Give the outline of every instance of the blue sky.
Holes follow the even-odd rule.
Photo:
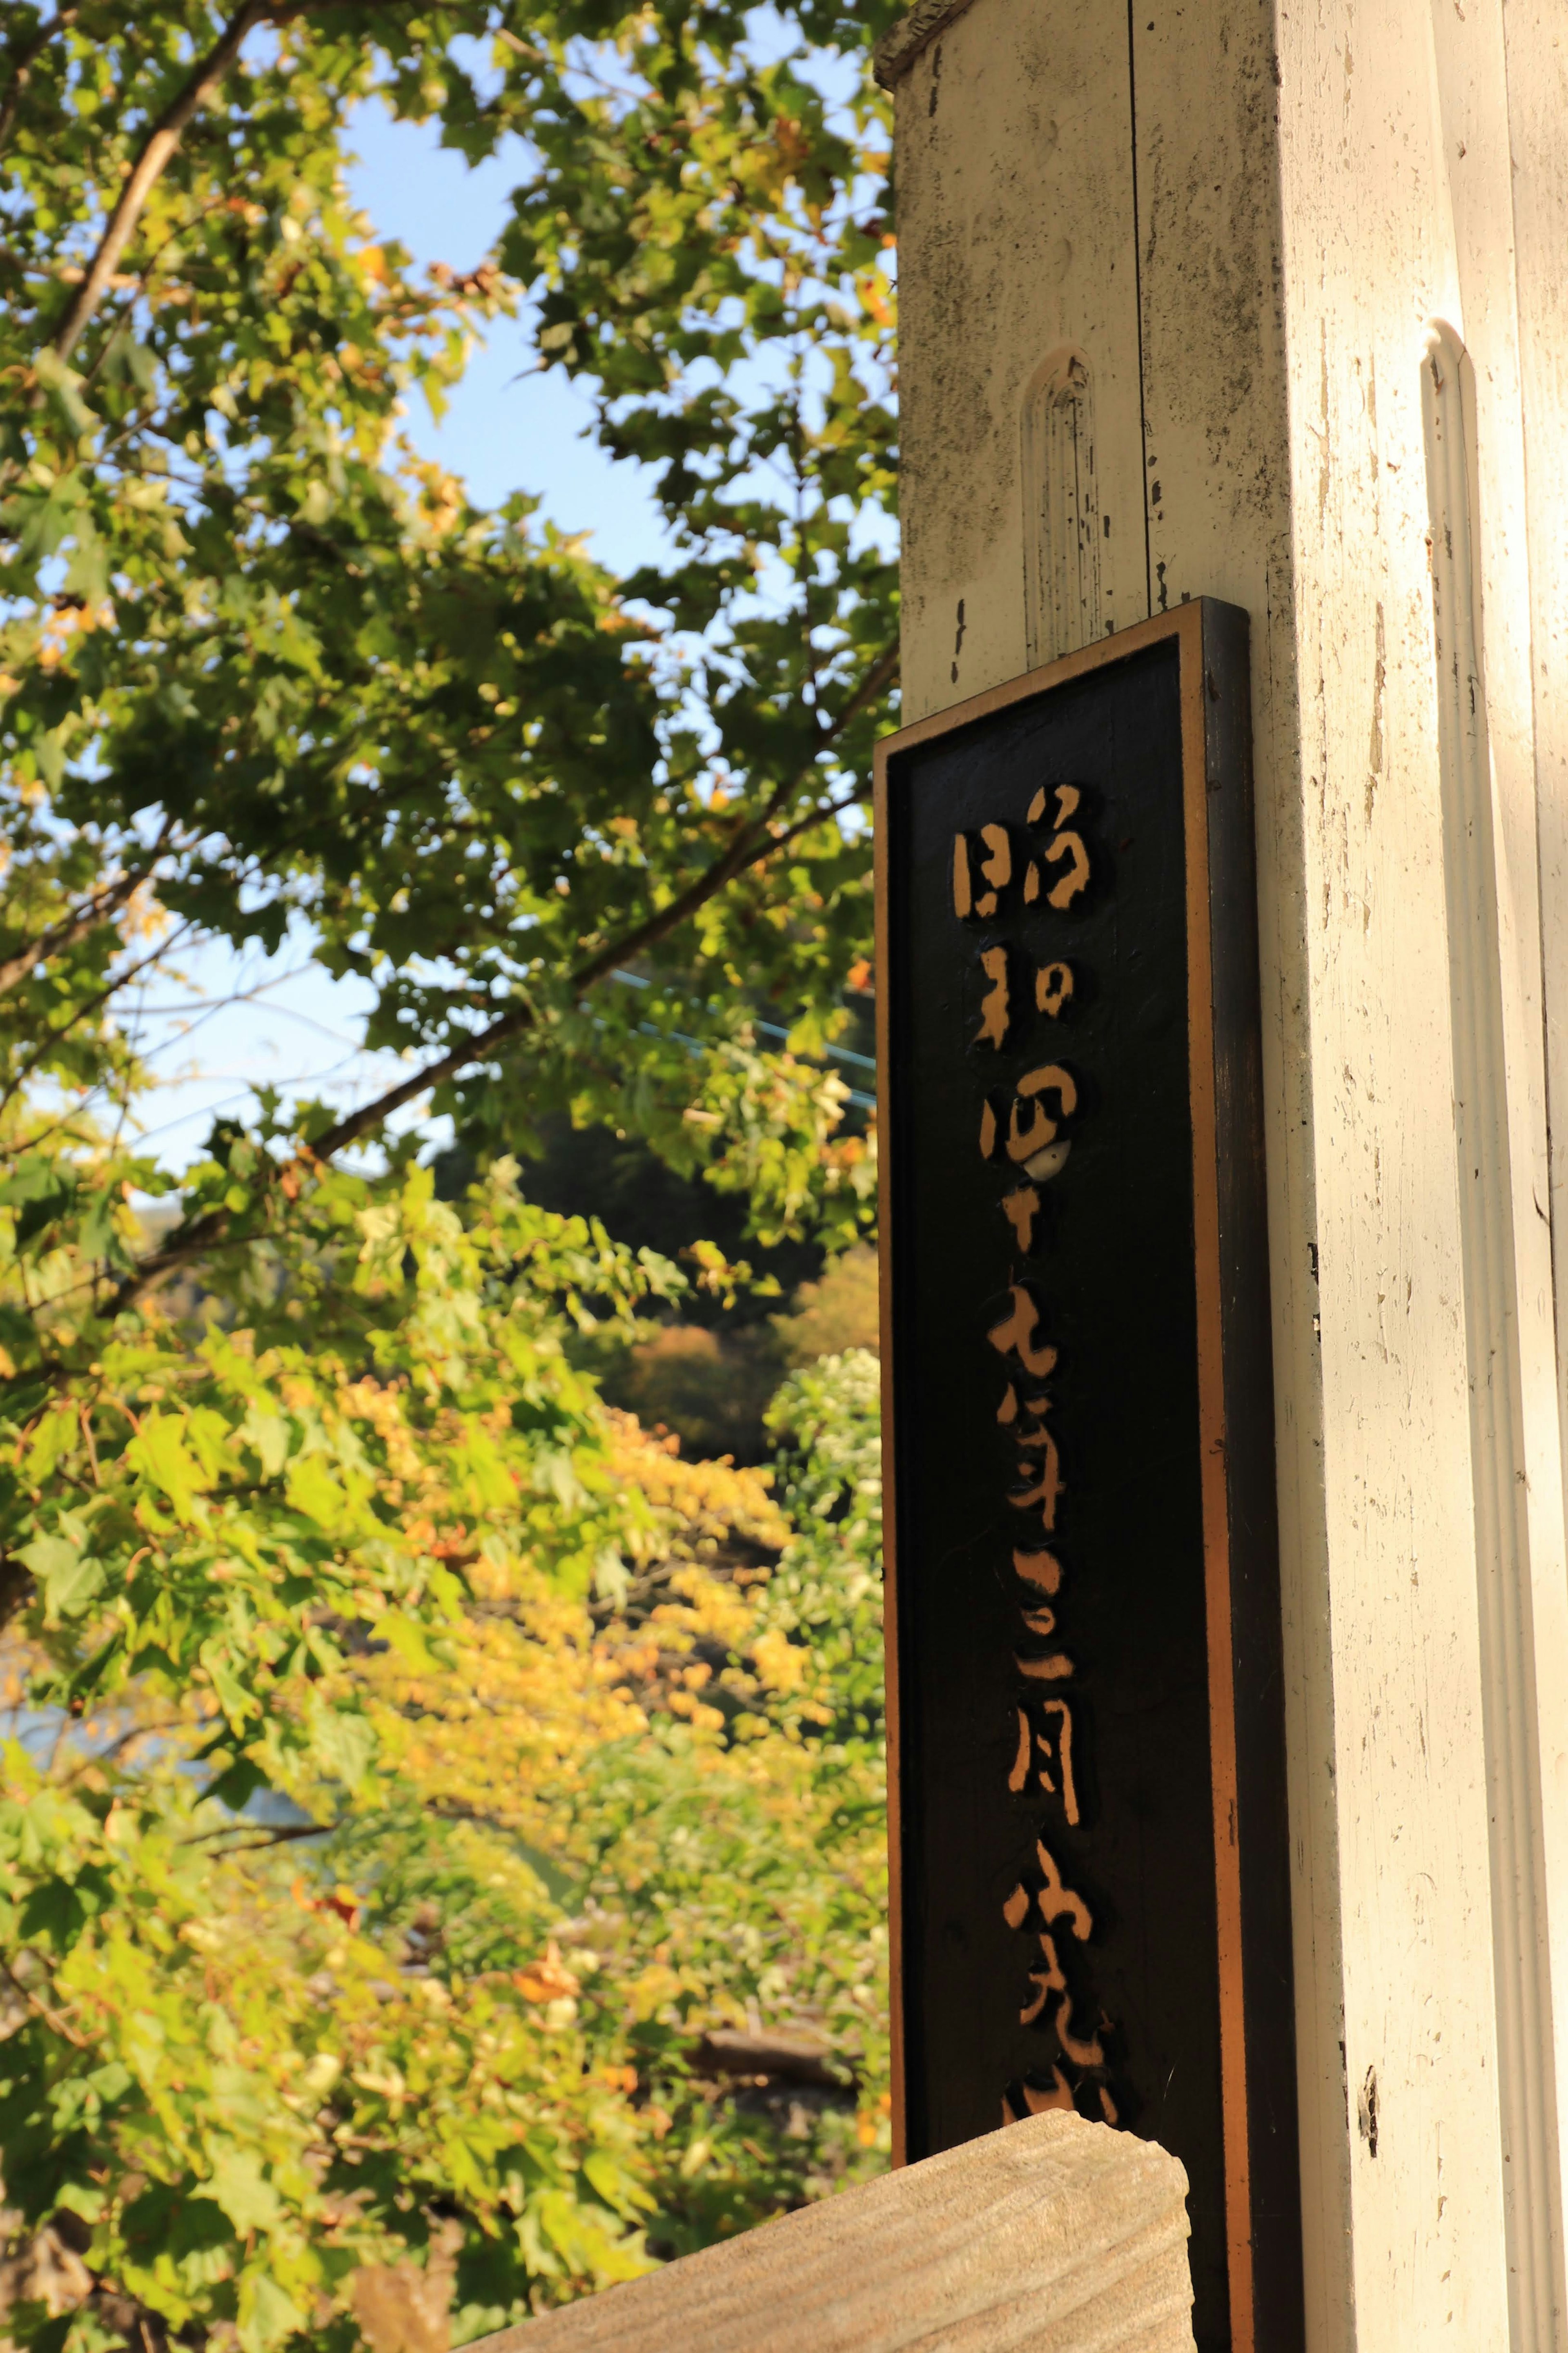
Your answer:
[[[372,994],[362,982],[334,982],[314,964],[309,933],[300,926],[277,957],[240,956],[216,944],[182,959],[178,981],[156,975],[144,992],[141,1035],[161,1084],[137,1109],[147,1145],[163,1165],[176,1172],[200,1155],[214,1115],[244,1111],[258,1087],[274,1086],[287,1098],[324,1094],[343,1110],[381,1092],[405,1072],[394,1056],[363,1054],[356,1044]],[[589,437],[590,402],[559,370],[538,371],[528,316],[492,322],[438,425],[420,395],[412,400],[405,428],[417,448],[465,480],[479,504],[495,505],[518,490],[539,498],[543,513],[564,532],[586,534],[594,554],[616,572],[629,572],[668,553],[658,515],[634,467],[612,464]],[[362,108],[351,132],[353,193],[381,237],[397,238],[417,261],[470,269],[490,250],[508,217],[510,190],[527,173],[522,142],[475,168],[439,143],[438,126],[395,122],[378,102]],[[794,45],[791,29],[760,8],[751,21],[762,51]],[[816,61],[830,97],[853,87],[855,67]]]
[[[491,506],[520,488],[541,497],[548,516],[564,530],[591,533],[595,554],[620,572],[656,559],[662,550],[657,517],[630,468],[614,466],[583,435],[591,415],[589,404],[558,369],[537,374],[528,321],[495,321],[438,427],[420,400],[410,416],[410,430],[423,449],[465,478],[479,502]],[[362,109],[353,133],[361,162],[351,176],[355,195],[384,236],[397,237],[420,262],[444,261],[464,270],[482,260],[508,218],[510,189],[523,176],[523,157],[502,154],[471,170],[457,153],[438,147],[435,128],[394,121],[378,104]]]
[[[163,1166],[177,1170],[200,1155],[214,1114],[243,1109],[256,1088],[271,1084],[289,1093],[328,1092],[345,1106],[391,1084],[403,1070],[394,1057],[363,1055],[355,1042],[370,993],[360,984],[334,982],[312,963],[309,935],[300,930],[276,958],[239,957],[216,945],[179,959],[181,986],[158,976],[144,991],[143,1029],[162,1085],[138,1107],[146,1142]],[[631,468],[614,466],[584,434],[590,406],[559,370],[536,373],[527,321],[497,321],[437,426],[418,396],[406,421],[410,437],[423,451],[464,478],[481,504],[495,504],[518,489],[540,497],[544,512],[564,531],[588,533],[596,555],[621,572],[658,558],[662,547],[658,518]],[[418,260],[469,268],[483,259],[507,218],[509,190],[522,174],[521,163],[502,156],[473,169],[439,144],[436,127],[394,122],[378,104],[363,108],[354,127],[353,193],[382,235],[398,238]]]

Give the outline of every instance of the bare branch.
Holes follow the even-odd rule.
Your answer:
[[[38,27],[32,38],[22,47],[9,87],[0,106],[0,151],[6,145],[23,98],[30,83],[33,65],[50,42],[78,18],[80,10],[75,5],[59,9],[55,16]]]
[[[100,304],[122,252],[139,221],[152,191],[177,148],[184,128],[206,102],[233,65],[249,31],[268,15],[267,0],[243,0],[216,43],[156,121],[127,180],[83,279],[52,342],[58,358],[66,360]]]

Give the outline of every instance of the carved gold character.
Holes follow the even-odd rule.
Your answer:
[[[1030,1175],[1048,1173],[1030,1166],[1058,1136],[1058,1121],[1048,1114],[1040,1098],[1051,1092],[1058,1097],[1061,1118],[1071,1118],[1078,1106],[1078,1090],[1070,1073],[1055,1063],[1037,1067],[1019,1081],[1011,1110],[1006,1151],[1015,1164],[1026,1164]],[[1030,1106],[1026,1125],[1022,1115],[1025,1103]]]
[[[961,920],[973,915],[986,921],[997,913],[998,894],[1011,881],[1013,867],[1011,840],[1005,826],[990,822],[978,828],[983,852],[979,861],[980,879],[987,887],[976,892],[971,865],[970,838],[963,831],[954,835],[952,873],[954,911]]]
[[[1011,843],[1006,828],[1001,825],[993,823],[981,826],[980,837],[987,853],[981,860],[981,876],[991,887],[975,901],[975,913],[987,920],[996,913],[998,892],[1010,881],[1012,871]]]
[[[980,1028],[976,1034],[976,1043],[984,1039],[999,1050],[1005,1040],[1009,1020],[1009,993],[1006,950],[999,945],[983,951],[980,963],[991,985],[982,1003]]]
[[[1014,1507],[1022,1511],[1039,1507],[1047,1532],[1054,1531],[1058,1503],[1065,1486],[1060,1472],[1059,1451],[1052,1435],[1042,1422],[1037,1429],[1018,1433],[1017,1441],[1020,1447],[1043,1451],[1040,1463],[1021,1462],[1020,1469],[1025,1480],[1034,1479],[1037,1483],[1008,1497]],[[1046,1400],[1030,1400],[1029,1411],[1045,1411]]]
[[[1070,2001],[1064,1999],[1053,2020],[1054,2030],[1065,2057],[1076,2066],[1086,2069],[1098,2069],[1104,2065],[1104,2051],[1097,2033],[1082,2039],[1074,2034],[1070,2023],[1072,2013]]]
[[[1019,1672],[1027,1678],[1039,1681],[1058,1682],[1070,1677],[1074,1672],[1071,1661],[1064,1653],[1052,1653],[1037,1660],[1028,1660],[1016,1655],[1015,1663]]]
[[[967,919],[972,913],[973,898],[968,840],[963,832],[954,835],[952,874],[954,910],[960,919]]]
[[[1038,788],[1031,800],[1027,813],[1027,821],[1031,826],[1039,824],[1045,816],[1048,792],[1053,789],[1058,797],[1054,825],[1058,830],[1077,812],[1081,801],[1081,789],[1069,784],[1056,786]]]
[[[1061,1567],[1054,1555],[1047,1550],[1030,1552],[1015,1549],[1013,1553],[1013,1565],[1016,1573],[1027,1582],[1053,1597],[1059,1591],[1062,1575]]]
[[[1045,1703],[1046,1717],[1060,1719],[1054,1733],[1033,1735],[1033,1746],[1039,1752],[1036,1770],[1038,1787],[1047,1795],[1060,1799],[1068,1826],[1079,1827],[1081,1817],[1072,1763],[1072,1716],[1067,1701],[1054,1698]],[[1007,1786],[1019,1793],[1027,1784],[1028,1764],[1021,1748]],[[1018,1709],[1021,1726],[1026,1712]]]
[[[1020,1252],[1026,1256],[1031,1250],[1034,1220],[1040,1206],[1040,1196],[1033,1185],[1017,1187],[1004,1198],[1002,1207],[1015,1232]]]
[[[1053,1698],[1045,1704],[1045,1712],[1047,1717],[1055,1716],[1060,1719],[1056,1743],[1056,1756],[1061,1780],[1061,1793],[1066,1817],[1070,1826],[1077,1827],[1080,1818],[1072,1766],[1072,1718],[1068,1702]],[[1049,1743],[1042,1740],[1039,1745],[1049,1754]]]
[[[1092,1915],[1082,1897],[1064,1886],[1059,1868],[1042,1841],[1037,1841],[1037,1856],[1045,1879],[1045,1884],[1037,1899],[1041,1918],[1047,1928],[1054,1926],[1058,1920],[1066,1918],[1076,1939],[1085,1942],[1093,1931]]]
[[[1040,1508],[1043,1525],[1047,1533],[1054,1532],[1057,1503],[1063,1489],[1054,1446],[1050,1459],[1040,1469],[1037,1484],[1010,1494],[1008,1499],[1014,1508],[1021,1512]]]
[[[1074,982],[1071,966],[1068,963],[1057,961],[1037,967],[1035,988],[1037,1008],[1041,1013],[1053,1019],[1058,1018],[1064,1007],[1073,995]]]
[[[1015,1762],[1008,1777],[1007,1788],[1015,1794],[1021,1792],[1026,1784],[1032,1750],[1033,1737],[1027,1717],[1021,1706],[1017,1709],[1018,1733],[1018,1744]]]
[[[1057,833],[1046,847],[1043,855],[1047,865],[1059,863],[1064,858],[1069,860],[1068,871],[1047,892],[1047,904],[1063,911],[1087,887],[1090,875],[1087,850],[1080,836],[1071,830]]]
[[[1048,1934],[1042,1934],[1039,1938],[1045,1963],[1044,1968],[1030,1969],[1029,1978],[1037,1989],[1035,1999],[1020,2011],[1020,2024],[1033,2024],[1040,2015],[1047,2000],[1054,1994],[1067,1995],[1067,1980],[1061,1970],[1054,1942]]]
[[[1044,1181],[1058,1174],[1070,1152],[1069,1141],[1058,1138],[1059,1119],[1070,1118],[1078,1108],[1078,1090],[1070,1073],[1058,1064],[1040,1065],[1019,1081],[1009,1108],[1006,1145],[1007,1156],[1031,1177]],[[979,1136],[980,1155],[988,1161],[995,1155],[1000,1132],[994,1103],[988,1096],[983,1101]],[[1052,1117],[1040,1098],[1053,1092],[1058,1097],[1059,1116]]]
[[[1086,888],[1090,878],[1089,859],[1080,833],[1067,829],[1068,819],[1076,814],[1082,796],[1079,787],[1068,785],[1038,788],[1029,806],[1028,823],[1037,825],[1045,818],[1048,790],[1055,790],[1056,803],[1053,834],[1041,853],[1047,867],[1068,861],[1068,871],[1056,881],[1047,893],[1047,903],[1059,911],[1065,909]]]
[[[1040,1311],[1026,1288],[1016,1284],[1009,1286],[1012,1306],[1008,1316],[989,1330],[988,1337],[992,1345],[1003,1355],[1016,1352],[1026,1372],[1037,1379],[1047,1379],[1054,1370],[1058,1357],[1056,1349],[1048,1345],[1037,1346],[1034,1339]]]
[[[1016,1885],[1003,1905],[1004,1919],[1011,1929],[1020,1928],[1028,1913],[1030,1898],[1021,1883]]]

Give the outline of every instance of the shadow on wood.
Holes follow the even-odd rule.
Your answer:
[[[1192,2353],[1184,2169],[1158,2146],[1056,2111],[1020,2123],[828,2200],[551,2316],[482,2339],[469,2353]]]

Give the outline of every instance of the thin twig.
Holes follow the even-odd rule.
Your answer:
[[[216,44],[155,122],[126,182],[89,264],[52,343],[57,357],[67,360],[99,306],[125,247],[134,231],[152,192],[177,148],[185,127],[208,101],[237,60],[249,32],[261,23],[282,26],[338,4],[340,0],[244,0]],[[47,30],[51,33],[78,14],[75,8],[60,13]],[[362,5],[413,5],[413,0],[362,0]],[[19,81],[27,71],[41,40],[25,56]],[[0,140],[9,126],[9,116],[0,109]],[[21,94],[16,83],[6,106]]]
[[[4,149],[14,125],[20,103],[30,83],[32,68],[38,57],[55,37],[74,22],[80,11],[75,5],[62,9],[37,29],[32,39],[23,47],[9,87],[0,106],[0,150]]]
[[[268,15],[267,0],[243,0],[220,37],[157,120],[125,184],[83,279],[52,341],[57,357],[66,361],[100,304],[125,246],[134,231],[152,192],[177,148],[184,128],[213,94],[234,64],[249,32]]]
[[[71,914],[52,926],[0,965],[0,995],[9,991],[49,956],[63,952],[79,944],[126,903],[142,882],[149,879],[159,858],[163,855],[173,828],[173,819],[166,819],[144,863],[121,874],[107,884]]]
[[[84,1773],[110,1764],[130,1746],[142,1738],[160,1737],[166,1733],[184,1729],[184,1719],[175,1717],[151,1724],[134,1725],[103,1747],[95,1749],[84,1756],[69,1772],[60,1777],[60,1786],[68,1788]]]
[[[25,1984],[17,1977],[8,1962],[0,1957],[0,1970],[26,2005],[55,2031],[79,2052],[86,2052],[93,2047],[87,2040],[79,2034]]]
[[[758,818],[739,832],[725,851],[669,902],[584,962],[569,977],[568,987],[578,997],[618,966],[664,940],[730,882],[782,846],[772,821],[803,780],[803,771],[781,781]],[[525,1004],[517,1007],[375,1101],[347,1116],[312,1143],[313,1157],[324,1161],[379,1126],[398,1109],[533,1026],[533,1008]],[[898,663],[897,650],[890,648],[883,654],[833,722],[820,726],[812,757],[827,748],[874,696]],[[821,806],[781,838],[791,839],[829,812]]]
[[[740,828],[725,850],[666,905],[591,956],[569,976],[568,987],[576,998],[633,956],[663,941],[728,884],[848,802],[847,798],[819,804],[780,834],[773,831],[773,819],[809,773],[808,765],[780,782],[755,820]],[[535,1025],[533,1006],[521,1002],[366,1105],[346,1115],[296,1155],[294,1171],[316,1167],[381,1126],[402,1106],[486,1058]],[[110,1318],[132,1306],[173,1272],[223,1240],[232,1224],[228,1211],[209,1210],[142,1261],[121,1285],[106,1309]],[[830,747],[876,697],[898,668],[898,649],[885,649],[831,722],[819,722],[811,759]],[[272,1182],[289,1173],[280,1167]]]
[[[166,236],[132,285],[84,375],[84,383],[91,384],[102,370],[120,335],[133,318],[137,303],[144,298],[168,251],[215,212],[221,209],[229,201],[226,189]]]
[[[82,1021],[89,1018],[141,972],[169,955],[177,942],[194,929],[194,920],[188,919],[165,940],[76,1008],[70,1019],[57,1029],[47,1032],[0,1095],[0,1113],[5,1109],[39,1066]],[[0,1152],[0,1160],[16,1157],[19,1151],[33,1149],[42,1138],[33,1135],[6,1152]],[[80,1105],[56,1124],[57,1129],[80,1113]]]
[[[258,1851],[316,1836],[328,1834],[333,1826],[329,1823],[281,1827],[262,1836],[245,1839],[221,1849],[219,1859],[225,1859],[235,1854]],[[183,1840],[182,1845],[207,1844],[221,1839],[237,1837],[247,1825],[236,1823]]]

